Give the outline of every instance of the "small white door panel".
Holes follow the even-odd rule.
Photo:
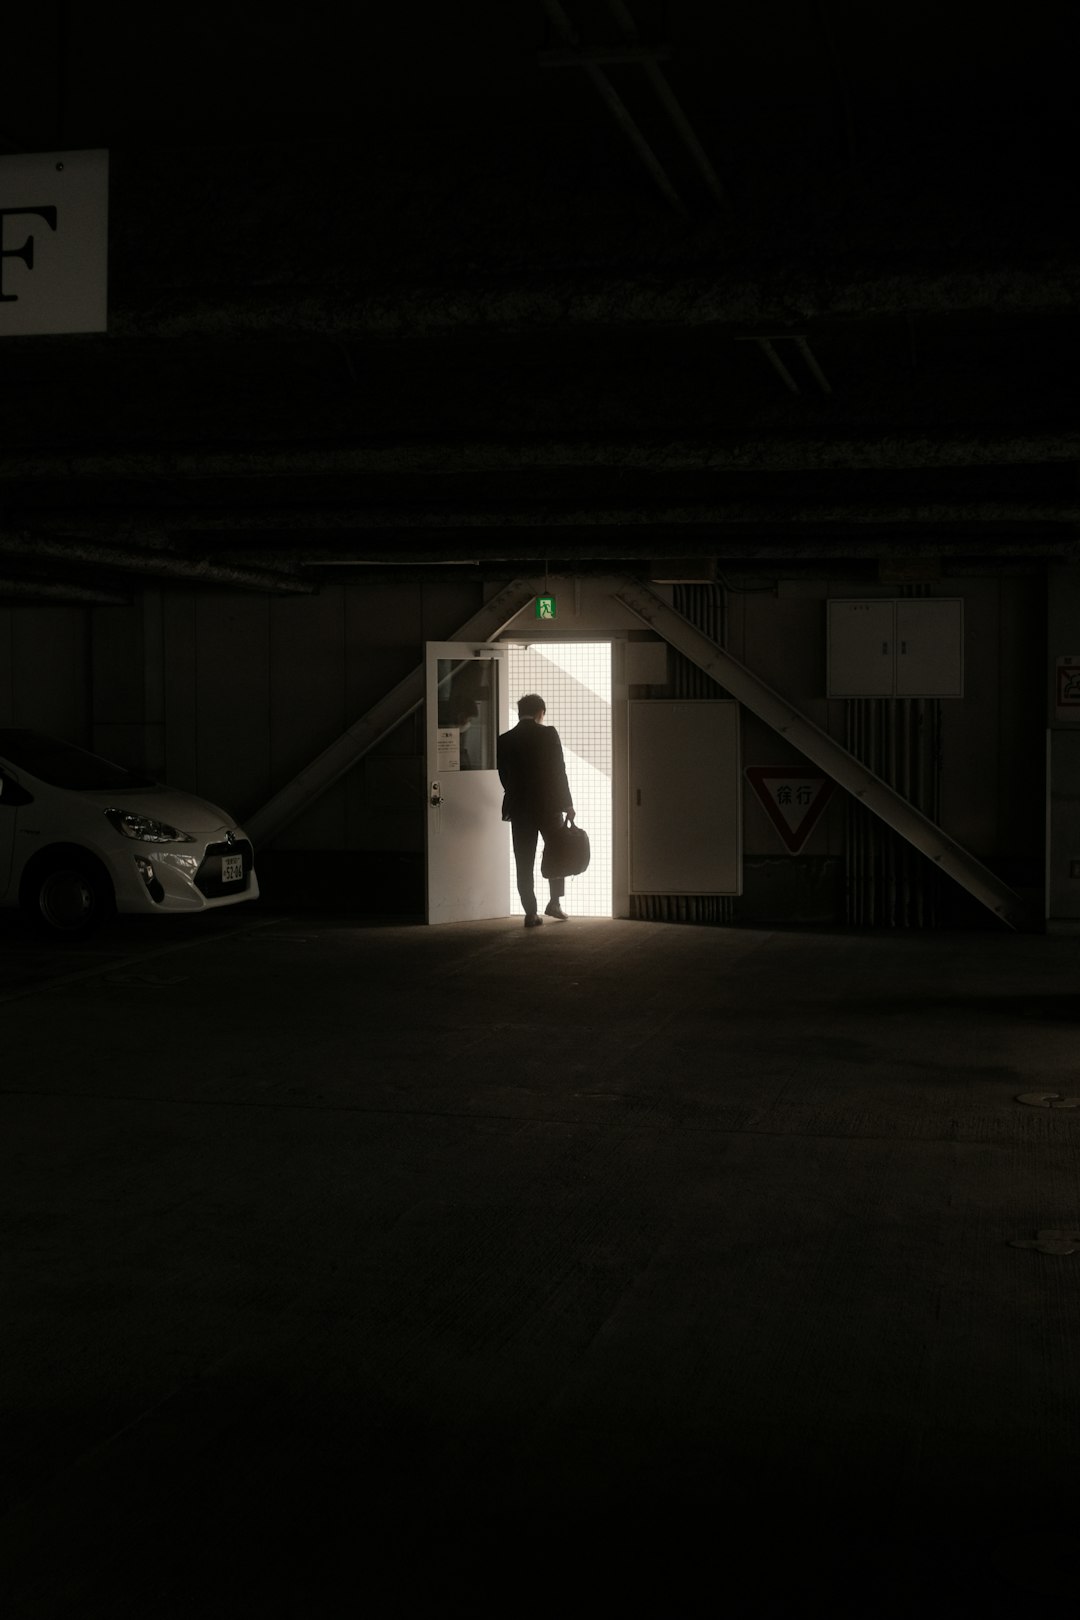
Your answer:
[[[897,695],[903,697],[959,698],[963,696],[963,598],[915,598],[896,601]]]
[[[833,599],[828,601],[827,695],[831,697],[892,696],[895,685],[895,633],[894,604],[892,600],[857,600]]]
[[[508,728],[508,700],[505,673],[506,649],[482,643],[428,643],[426,651],[427,859],[427,919],[429,923],[461,922],[509,914],[508,864],[509,826],[501,821],[502,788],[497,773],[497,737]]]

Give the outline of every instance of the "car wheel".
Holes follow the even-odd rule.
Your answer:
[[[27,917],[39,932],[56,939],[80,939],[90,934],[114,912],[115,905],[112,887],[107,875],[91,861],[72,856],[54,858],[29,875],[24,891],[23,904]]]

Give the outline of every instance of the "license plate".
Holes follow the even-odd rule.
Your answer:
[[[243,860],[240,855],[222,856],[222,882],[227,883],[243,880]]]

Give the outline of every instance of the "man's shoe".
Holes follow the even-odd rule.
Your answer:
[[[562,921],[566,921],[567,917],[561,906],[559,900],[552,899],[545,909],[545,915],[555,918]]]
[[[535,913],[525,915],[524,926],[527,928],[541,926],[544,919]]]

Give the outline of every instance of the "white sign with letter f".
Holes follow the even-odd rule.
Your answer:
[[[108,151],[95,150],[0,156],[0,337],[102,331],[107,327],[108,204]]]

